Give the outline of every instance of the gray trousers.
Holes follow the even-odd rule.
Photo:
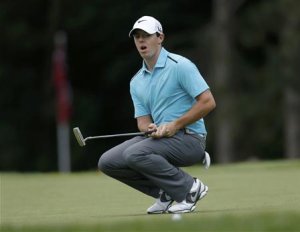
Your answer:
[[[98,166],[101,171],[109,176],[118,180],[154,198],[158,198],[160,189],[164,191],[175,200],[179,202],[185,199],[193,184],[193,177],[179,168],[194,165],[203,161],[205,149],[205,138],[198,135],[187,134],[184,130],[180,130],[174,137],[155,139],[142,136],[138,136],[128,140],[105,152],[99,159]]]

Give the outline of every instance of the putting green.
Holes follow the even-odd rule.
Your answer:
[[[171,215],[149,215],[145,213],[147,207],[153,203],[152,199],[99,172],[94,172],[63,174],[52,173],[48,174],[1,173],[1,231],[202,231],[300,231],[300,160],[292,161],[255,162],[224,165],[213,165],[208,171],[199,166],[184,169],[199,178],[210,187],[208,195],[198,203],[194,213],[183,215],[181,220],[172,222]]]

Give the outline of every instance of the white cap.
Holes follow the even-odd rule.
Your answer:
[[[135,23],[132,29],[129,33],[129,37],[131,37],[135,29],[140,29],[148,33],[149,34],[153,34],[157,32],[161,34],[163,33],[163,30],[161,25],[160,22],[153,17],[149,16],[144,16],[140,18],[135,22]]]

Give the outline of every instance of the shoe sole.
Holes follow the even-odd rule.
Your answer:
[[[205,186],[204,190],[201,192],[198,199],[195,203],[196,204],[198,200],[200,200],[206,196],[208,191],[208,186]]]
[[[204,190],[200,193],[198,198],[192,207],[189,209],[174,211],[167,211],[170,213],[174,213],[172,214],[179,213],[189,213],[194,211],[196,207],[196,203],[207,195],[208,189],[208,188],[209,187],[205,186]]]
[[[174,201],[170,202],[170,203],[165,210],[153,211],[148,212],[147,210],[147,214],[160,214],[169,213],[168,210],[171,206],[173,202]]]
[[[151,212],[147,212],[147,214],[167,214],[170,212],[167,210],[165,211],[159,211]]]
[[[168,211],[155,211],[151,212],[147,212],[147,214],[161,214],[168,213]]]
[[[211,164],[211,160],[210,156],[208,152],[205,152],[205,158],[203,163],[206,169],[208,169],[209,168]]]

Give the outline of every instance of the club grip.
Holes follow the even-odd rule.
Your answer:
[[[154,130],[144,132],[144,135],[147,136],[154,132],[158,131],[156,129]]]

